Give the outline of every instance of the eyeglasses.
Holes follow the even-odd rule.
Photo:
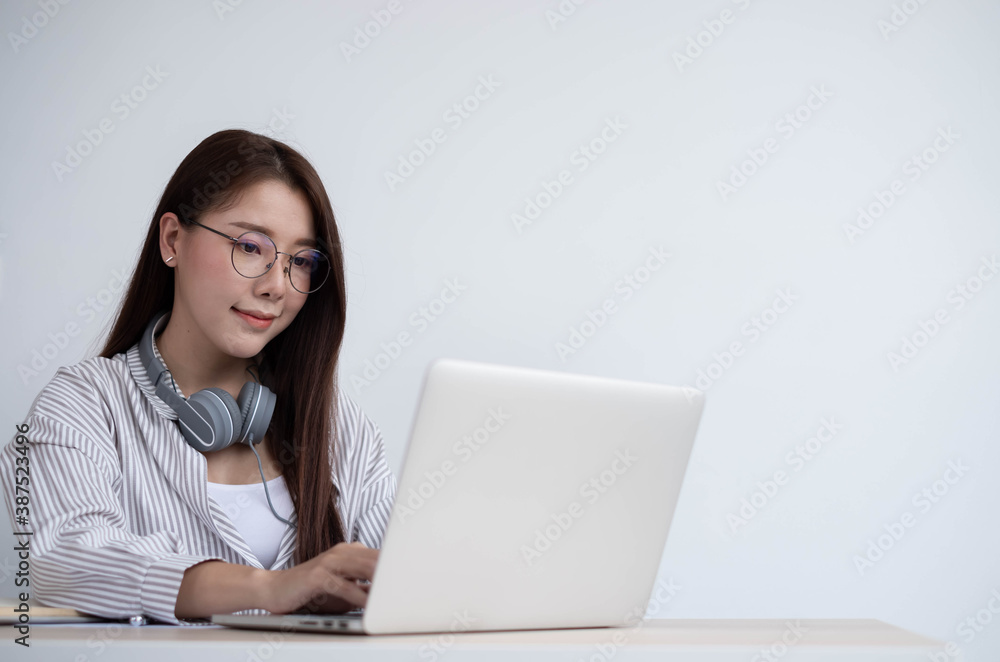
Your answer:
[[[257,278],[267,273],[277,260],[278,253],[290,256],[289,265],[284,271],[288,275],[293,288],[302,293],[308,294],[317,290],[324,284],[330,272],[330,263],[325,254],[316,249],[304,249],[293,255],[279,251],[271,238],[261,232],[247,231],[236,238],[181,215],[184,220],[211,231],[232,241],[233,245],[231,260],[236,272],[247,278]]]

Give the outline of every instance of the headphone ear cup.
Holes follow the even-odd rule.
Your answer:
[[[242,443],[251,444],[250,436],[252,436],[252,443],[256,444],[261,442],[266,434],[275,405],[276,397],[267,387],[255,382],[246,382],[239,393],[239,404],[242,426],[237,438]]]
[[[190,407],[185,414],[193,410],[211,427],[212,439],[192,439],[186,434],[184,435],[188,442],[198,450],[207,451],[218,451],[230,446],[236,439],[241,426],[240,412],[235,401],[230,394],[221,388],[209,387],[193,394],[186,400]],[[181,413],[180,418],[183,433],[187,416]]]

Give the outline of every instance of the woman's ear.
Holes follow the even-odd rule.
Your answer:
[[[161,217],[159,226],[160,234],[160,250],[162,258],[168,265],[172,266],[176,265],[175,258],[177,254],[177,243],[180,233],[180,222],[177,216],[171,212],[166,212]]]

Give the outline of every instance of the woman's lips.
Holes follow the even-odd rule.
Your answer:
[[[269,328],[273,321],[273,319],[262,319],[242,312],[234,308],[233,307],[234,312],[254,328],[263,330]]]

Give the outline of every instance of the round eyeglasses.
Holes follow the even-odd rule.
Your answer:
[[[236,272],[247,278],[255,278],[265,275],[276,262],[279,253],[290,256],[289,264],[284,271],[288,275],[293,288],[304,294],[315,292],[324,284],[330,274],[330,263],[325,254],[315,249],[303,249],[293,255],[279,251],[271,238],[265,234],[254,231],[245,232],[238,237],[233,237],[193,220],[183,217],[191,223],[211,231],[232,241],[233,245],[231,260]]]

